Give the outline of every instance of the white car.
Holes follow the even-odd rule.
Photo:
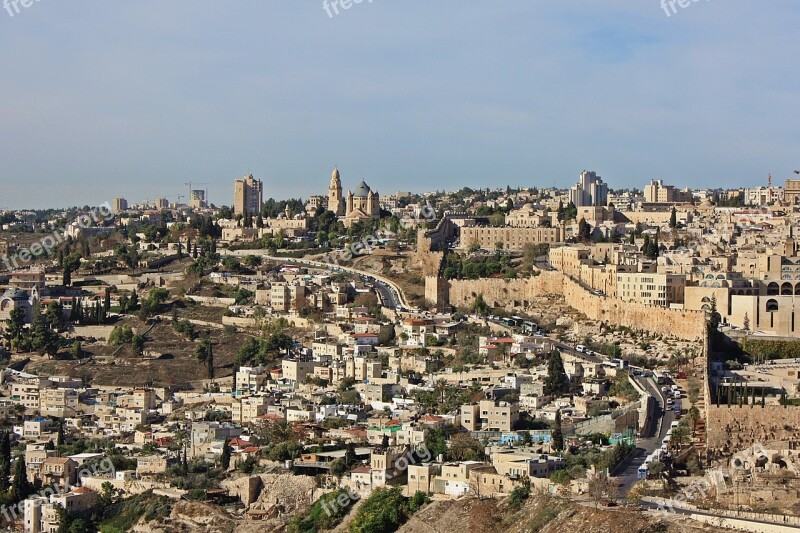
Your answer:
[[[679,422],[677,421],[673,421],[670,426],[671,429],[677,428],[679,426]]]

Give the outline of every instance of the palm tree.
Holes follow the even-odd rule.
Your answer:
[[[448,382],[443,379],[439,379],[435,385],[435,389],[439,397],[442,404],[445,402],[445,398],[448,386]]]
[[[682,424],[677,427],[673,429],[673,432],[671,438],[672,443],[676,446],[679,450],[681,446],[688,433],[685,425]]]
[[[700,418],[700,414],[699,410],[696,405],[692,405],[688,412],[691,424],[693,435],[696,430],[697,424]]]

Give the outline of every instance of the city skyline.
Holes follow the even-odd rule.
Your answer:
[[[306,197],[326,192],[317,185],[335,163],[355,182],[364,179],[379,191],[451,189],[494,185],[568,187],[582,168],[597,170],[613,188],[642,187],[653,178],[681,187],[758,186],[771,174],[779,184],[799,166],[792,152],[800,132],[791,117],[796,110],[796,74],[785,69],[796,46],[792,36],[799,9],[787,1],[775,2],[768,11],[745,2],[701,2],[666,16],[659,3],[600,7],[581,0],[568,6],[512,1],[501,11],[487,5],[360,3],[330,18],[321,5],[247,5],[219,12],[211,2],[178,2],[155,9],[145,1],[120,9],[95,2],[68,7],[62,3],[37,3],[18,13],[0,18],[0,41],[7,50],[26,50],[25,54],[3,54],[0,93],[9,104],[2,109],[0,191],[2,207],[35,208],[103,202],[118,196],[143,199],[185,194],[184,181],[207,182],[211,202],[231,204],[230,180],[252,173],[264,181],[264,198]]]

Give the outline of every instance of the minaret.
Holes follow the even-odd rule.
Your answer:
[[[343,207],[342,187],[339,170],[335,167],[332,173],[329,188],[328,209],[338,216],[344,216]]]

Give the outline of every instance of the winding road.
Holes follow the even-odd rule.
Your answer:
[[[369,271],[360,270],[352,267],[300,258],[273,257],[262,250],[237,250],[227,252],[228,255],[239,257],[250,255],[259,256],[271,261],[301,265],[338,272],[349,272],[372,280],[384,306],[398,310],[414,310],[407,300],[401,288],[393,281],[385,277]]]

